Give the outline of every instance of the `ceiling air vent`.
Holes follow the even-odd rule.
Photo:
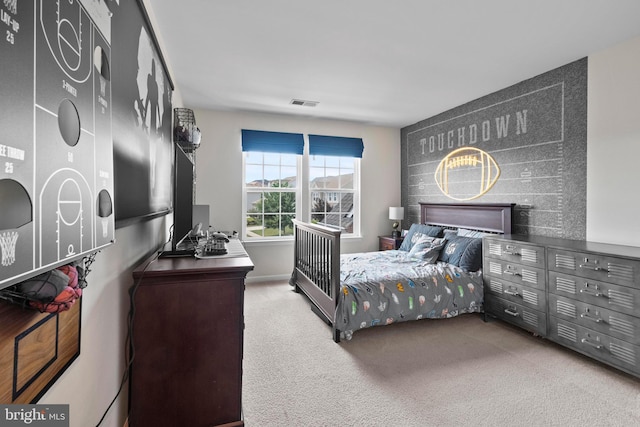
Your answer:
[[[318,102],[314,101],[308,101],[296,99],[292,99],[290,103],[290,104],[298,106],[314,107],[318,105]]]

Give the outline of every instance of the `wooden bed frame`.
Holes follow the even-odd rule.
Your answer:
[[[326,227],[294,220],[294,268],[290,281],[296,292],[303,292],[310,300],[312,310],[332,327],[334,341],[339,343],[341,331],[336,328],[334,320],[340,289],[340,231]],[[512,221],[514,204],[458,204],[436,203],[420,203],[420,223],[453,228],[464,228],[500,234],[510,234],[512,230]]]

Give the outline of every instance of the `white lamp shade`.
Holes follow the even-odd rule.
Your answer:
[[[392,220],[403,220],[404,218],[404,208],[402,207],[389,207],[389,219]]]

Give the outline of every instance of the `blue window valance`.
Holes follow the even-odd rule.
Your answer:
[[[264,131],[254,130],[248,130],[242,129],[242,151],[251,151],[270,152],[302,155],[304,148],[304,139],[302,134]]]
[[[362,158],[364,147],[363,140],[360,138],[340,137],[317,135],[309,135],[309,155],[322,155],[346,157],[353,157]]]

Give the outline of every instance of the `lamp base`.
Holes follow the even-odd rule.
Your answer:
[[[392,234],[390,235],[394,238],[400,238],[401,236],[401,232],[398,230],[393,230]]]

